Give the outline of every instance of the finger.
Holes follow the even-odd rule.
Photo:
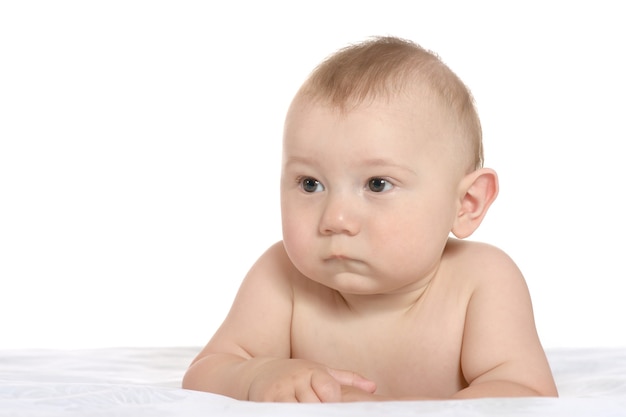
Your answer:
[[[278,393],[274,394],[272,398],[265,399],[264,401],[269,402],[289,402],[293,403],[298,402],[298,400],[296,396],[296,393],[292,391],[283,391]]]
[[[352,386],[344,385],[342,387],[342,402],[368,401],[372,401],[374,398],[374,394],[365,391],[358,388]]]
[[[317,394],[314,390],[311,383],[311,376],[310,374],[305,378],[297,379],[293,388],[295,397],[298,402],[307,403],[320,403],[321,401]]]
[[[327,368],[328,372],[339,384],[344,385],[352,386],[363,390],[370,393],[374,393],[376,390],[376,386],[375,382],[368,379],[354,372],[350,371]]]
[[[265,387],[261,390],[257,389],[249,392],[249,400],[257,402],[297,402],[294,387],[286,384],[275,383]]]
[[[320,370],[316,370],[311,375],[310,385],[320,402],[337,402],[341,401],[341,384],[332,376],[328,373]]]
[[[322,402],[318,397],[316,393],[311,389],[306,390],[298,391],[296,393],[296,401],[299,403],[320,403]]]

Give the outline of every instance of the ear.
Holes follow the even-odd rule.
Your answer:
[[[498,183],[498,178],[496,172],[491,169],[485,168],[481,168],[465,176],[461,181],[459,185],[459,209],[453,225],[452,232],[456,237],[461,239],[470,236],[478,227],[486,214],[488,209],[497,196],[499,188]]]

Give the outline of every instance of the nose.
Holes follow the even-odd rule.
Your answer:
[[[330,195],[326,198],[319,226],[320,231],[323,235],[344,234],[352,236],[358,234],[360,230],[360,222],[358,214],[358,209],[357,202],[343,195]]]

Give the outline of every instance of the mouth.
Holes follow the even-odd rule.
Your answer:
[[[347,256],[342,254],[332,254],[334,255],[330,255],[327,259],[332,260],[346,260],[351,259]]]
[[[350,262],[360,262],[355,258],[345,254],[332,254],[324,258],[325,261],[329,261]]]

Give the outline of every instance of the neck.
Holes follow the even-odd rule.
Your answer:
[[[428,289],[430,282],[415,288],[398,290],[397,292],[382,294],[354,294],[337,292],[339,297],[349,310],[359,315],[382,314],[402,314],[408,312],[418,305],[421,300]]]

